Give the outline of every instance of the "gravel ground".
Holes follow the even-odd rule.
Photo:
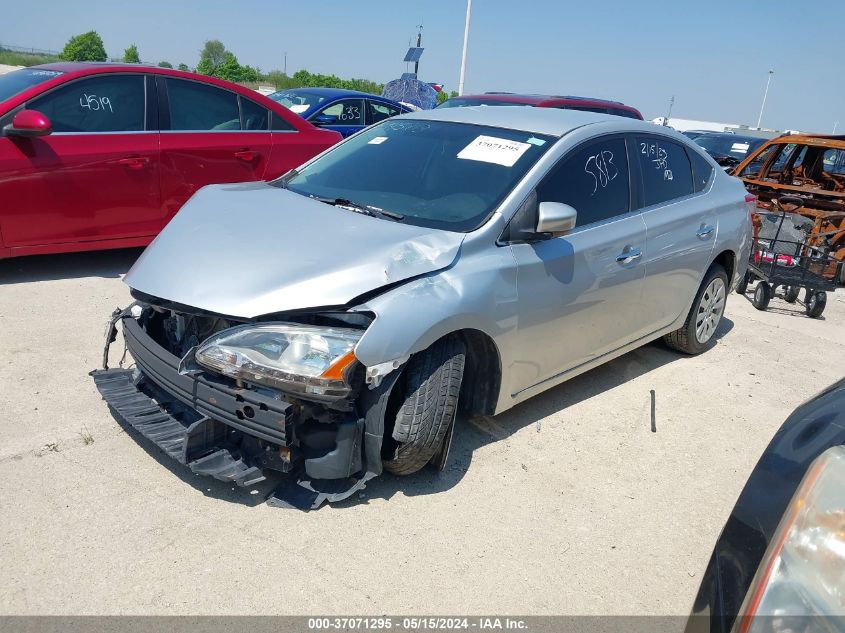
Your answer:
[[[376,479],[361,497],[310,513],[267,508],[256,494],[193,475],[160,455],[154,446],[117,425],[86,373],[99,363],[106,320],[113,307],[127,305],[129,295],[120,278],[140,252],[132,250],[0,261],[0,500],[3,529],[0,538],[0,614],[482,614],[687,614],[718,534],[744,482],[773,433],[795,406],[841,376],[845,344],[845,294],[831,295],[823,321],[805,318],[802,308],[774,299],[768,312],[757,312],[748,300],[732,294],[716,347],[696,358],[681,357],[654,343],[541,395],[496,418],[462,420],[446,471]],[[649,390],[656,390],[656,433],[651,432]]]

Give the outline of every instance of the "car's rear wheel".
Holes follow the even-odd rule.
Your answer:
[[[664,336],[664,341],[669,347],[688,354],[699,354],[707,348],[715,333],[723,315],[727,297],[728,281],[726,272],[722,266],[715,264],[707,271],[683,326],[677,330]]]
[[[396,385],[391,398],[395,405],[387,411],[395,410],[395,418],[390,436],[385,438],[383,461],[384,468],[393,474],[406,475],[418,471],[438,453],[456,416],[460,389],[463,376],[465,357],[465,345],[457,335],[449,335],[433,344],[430,348],[412,357]]]

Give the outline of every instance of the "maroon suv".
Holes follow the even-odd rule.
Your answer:
[[[517,94],[504,92],[490,92],[478,95],[466,95],[449,99],[438,107],[442,108],[461,107],[482,105],[495,106],[527,106],[577,110],[620,116],[643,120],[642,114],[636,109],[620,102],[600,99],[575,96],[558,96]]]

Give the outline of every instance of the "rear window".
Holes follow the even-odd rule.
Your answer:
[[[58,71],[34,68],[26,68],[19,70],[13,71],[4,75],[0,75],[0,103],[20,93],[29,88],[64,74]]]
[[[693,188],[695,192],[700,192],[705,188],[713,173],[714,169],[711,163],[697,152],[690,150],[689,155],[692,164],[693,172]]]

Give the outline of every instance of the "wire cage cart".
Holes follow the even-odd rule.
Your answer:
[[[797,216],[791,215],[803,206],[803,200],[796,196],[782,196],[772,202],[772,211],[758,211],[753,215],[754,237],[751,257],[746,275],[737,288],[738,294],[746,294],[749,285],[756,281],[752,303],[759,310],[765,310],[778,289],[782,288],[782,298],[792,304],[799,299],[800,291],[805,289],[804,304],[807,315],[813,318],[821,317],[827,302],[827,291],[834,291],[843,284],[843,263],[812,243],[804,226],[795,223]]]

